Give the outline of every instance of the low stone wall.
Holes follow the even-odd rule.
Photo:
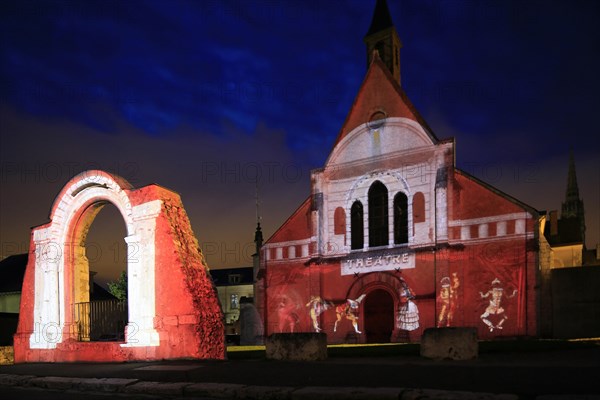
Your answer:
[[[467,360],[477,358],[478,354],[478,346],[477,329],[468,327],[451,327],[447,328],[430,328],[425,330],[422,337],[420,347],[420,353],[422,357],[436,359]]]
[[[311,361],[325,360],[327,357],[327,335],[324,333],[281,333],[268,336],[265,342],[266,350],[266,358],[276,360]]]
[[[600,291],[597,286],[600,281],[600,267],[596,266],[589,267],[561,268],[551,270],[551,294],[553,337],[562,339],[569,338],[577,338],[596,337],[600,336]]]
[[[9,365],[14,364],[14,350],[13,346],[3,346],[1,347],[0,348],[0,365]]]

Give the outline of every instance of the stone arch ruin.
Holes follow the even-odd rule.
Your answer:
[[[170,359],[176,358],[225,359],[223,316],[216,291],[180,198],[178,194],[154,184],[136,189],[121,177],[101,171],[85,171],[71,179],[60,192],[51,209],[49,222],[32,229],[28,262],[23,285],[18,328],[14,338],[15,362],[115,361]],[[123,342],[82,342],[79,335],[80,321],[74,310],[74,304],[89,301],[89,267],[85,252],[85,237],[97,213],[108,203],[112,203],[119,211],[126,226],[128,294],[128,323],[125,329]]]

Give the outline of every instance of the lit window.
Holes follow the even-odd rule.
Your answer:
[[[232,294],[230,297],[230,309],[238,309],[239,307],[239,299],[237,294]]]

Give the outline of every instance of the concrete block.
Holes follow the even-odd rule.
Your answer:
[[[467,360],[477,358],[478,354],[478,350],[477,329],[469,327],[450,327],[446,328],[430,328],[425,330],[421,338],[420,351],[421,356],[426,358],[435,359]]]
[[[327,335],[324,333],[279,333],[268,336],[265,342],[266,350],[266,358],[276,360],[310,361],[327,360]]]

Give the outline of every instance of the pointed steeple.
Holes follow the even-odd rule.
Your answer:
[[[580,237],[585,247],[585,218],[583,201],[579,198],[579,191],[577,181],[573,152],[571,150],[570,155],[565,200],[562,204],[561,213],[561,220],[571,219],[576,220],[577,224],[579,225]]]
[[[263,242],[263,237],[260,222],[261,218],[260,213],[259,191],[258,184],[258,179],[255,183],[255,194],[256,212],[256,216],[257,226],[255,231],[254,240],[256,247],[256,254],[259,255]]]
[[[367,68],[371,63],[375,50],[383,62],[391,73],[395,80],[400,84],[400,50],[402,44],[393,24],[386,0],[377,0],[371,24],[369,29],[364,39],[366,45],[367,55]]]
[[[579,193],[576,174],[574,159],[573,153],[571,150],[570,155],[568,173],[568,177],[566,193],[566,199],[565,197],[566,202],[579,201]]]

